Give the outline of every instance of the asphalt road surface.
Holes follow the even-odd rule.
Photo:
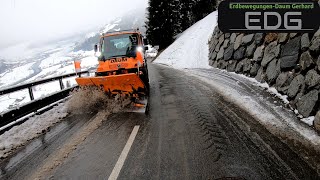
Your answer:
[[[106,117],[98,112],[85,115],[70,115],[61,123],[52,128],[49,132],[19,150],[10,158],[1,160],[1,174],[0,179],[132,179],[269,179],[319,179],[318,174],[301,158],[277,138],[272,135],[246,112],[226,101],[206,83],[199,81],[183,72],[159,65],[149,64],[149,72],[151,85],[149,114],[123,112]]]

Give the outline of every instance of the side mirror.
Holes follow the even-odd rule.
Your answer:
[[[97,52],[98,51],[98,47],[96,43],[94,46],[94,52]]]
[[[145,51],[149,50],[149,48],[150,47],[146,46],[144,47]]]
[[[144,45],[148,45],[149,43],[147,38],[145,38],[143,39]]]

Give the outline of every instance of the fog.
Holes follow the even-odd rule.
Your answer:
[[[138,7],[147,7],[147,0],[0,0],[0,49],[16,44],[25,42],[46,41],[69,36],[83,32],[88,32],[98,28],[105,24],[110,20]]]

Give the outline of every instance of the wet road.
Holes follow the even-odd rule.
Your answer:
[[[69,117],[40,138],[35,140],[10,159],[3,160],[1,164],[1,179],[34,179],[39,177],[46,179],[108,179],[111,173],[118,168],[120,173],[115,177],[119,179],[214,179],[230,177],[241,179],[319,179],[318,174],[304,161],[286,145],[272,135],[245,112],[226,101],[207,84],[187,75],[183,72],[171,69],[163,66],[149,64],[149,70],[151,85],[149,115],[134,113],[121,113],[108,116],[103,114],[73,115]],[[132,145],[127,151],[126,158],[122,166],[117,164],[131,139]],[[131,138],[133,129],[138,126],[139,128],[135,137]]]

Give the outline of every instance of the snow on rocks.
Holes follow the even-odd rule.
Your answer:
[[[316,117],[312,116],[307,118],[302,118],[301,121],[310,126],[312,126],[314,122],[315,118]]]

